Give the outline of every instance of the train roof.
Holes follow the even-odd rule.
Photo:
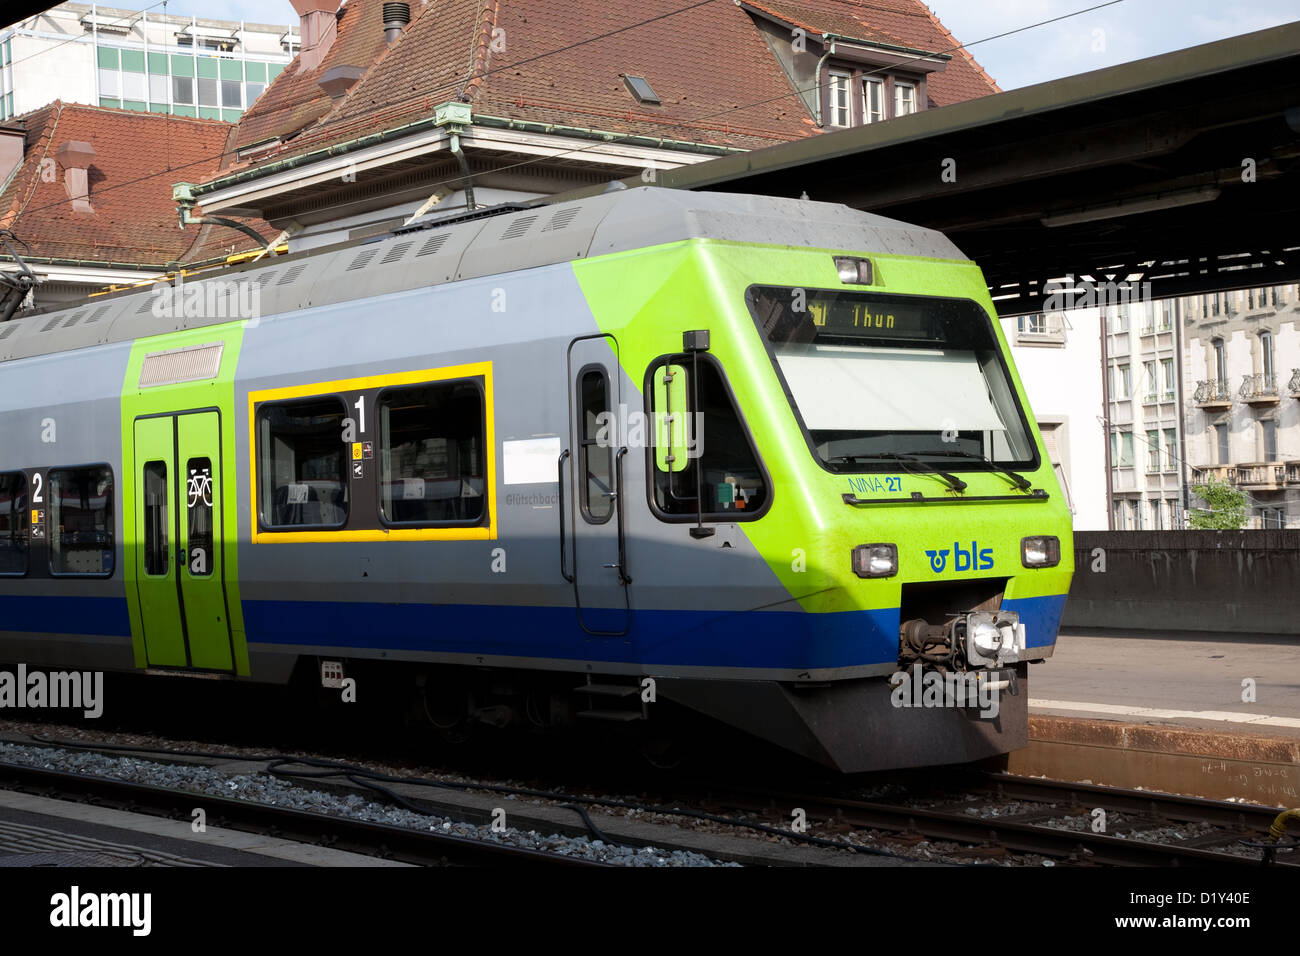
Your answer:
[[[393,233],[254,263],[183,281],[186,288],[240,280],[258,288],[259,315],[272,315],[466,279],[490,276],[691,239],[702,239],[865,251],[871,253],[963,260],[967,259],[943,233],[830,203],[754,195],[646,187],[619,189],[567,202],[481,210],[482,214],[420,220]],[[0,362],[223,323],[238,317],[238,293],[228,284],[230,307],[201,317],[155,315],[156,286],[93,299],[57,311],[35,314],[0,325]]]

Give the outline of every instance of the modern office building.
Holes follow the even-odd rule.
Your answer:
[[[299,45],[297,27],[166,15],[157,8],[138,11],[80,3],[65,3],[0,30],[0,120],[31,112],[54,101],[121,108],[235,122],[296,55]],[[293,14],[286,3],[282,12]]]

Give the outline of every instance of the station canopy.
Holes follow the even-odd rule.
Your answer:
[[[873,124],[660,173],[662,186],[765,194],[835,202],[944,232],[982,267],[1002,315],[1042,311],[1048,283],[1069,276],[1094,282],[1149,282],[1152,298],[1300,280],[1300,28],[1300,22]]]

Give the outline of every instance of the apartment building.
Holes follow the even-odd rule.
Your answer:
[[[1300,528],[1300,285],[1249,288],[1184,299],[1188,315],[1186,325],[1187,455],[1196,482],[1212,475],[1233,485],[1247,496],[1248,528]]]
[[[1168,530],[1186,527],[1187,475],[1182,447],[1180,315],[1182,310],[1179,299],[1146,300],[1140,300],[1106,306],[1106,394],[1108,411],[1111,527],[1116,530]]]

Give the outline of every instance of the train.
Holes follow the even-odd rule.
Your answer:
[[[556,730],[599,721],[636,739],[671,711],[701,717],[841,773],[960,763],[1001,755],[1027,744],[1028,664],[1051,658],[1073,569],[1070,515],[980,270],[943,234],[828,202],[614,184],[593,195],[428,215],[382,235],[157,283],[0,323],[0,660],[28,665],[285,684],[304,672],[332,693],[365,692],[364,674],[391,674],[433,725],[452,736],[474,725]]]

